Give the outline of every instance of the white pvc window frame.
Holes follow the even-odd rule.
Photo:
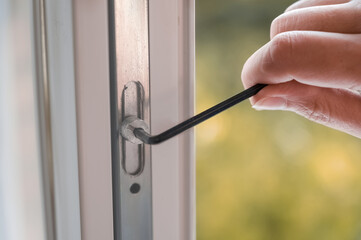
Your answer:
[[[37,18],[39,12],[34,11],[34,18],[44,27],[43,31],[37,32],[37,38],[45,47],[35,48],[37,54],[38,75],[46,83],[44,91],[48,91],[49,115],[50,135],[43,133],[42,137],[51,141],[51,172],[44,171],[44,181],[51,179],[51,186],[44,184],[45,195],[51,195],[44,199],[51,214],[44,215],[54,223],[47,227],[48,239],[113,239],[114,226],[113,217],[111,162],[109,67],[108,5],[106,0],[97,1],[67,0],[58,1],[44,0],[33,0],[34,6],[44,10],[44,20]],[[193,115],[194,103],[194,0],[150,0],[149,7],[150,43],[151,115],[152,133],[160,132]],[[193,130],[152,148],[153,214],[153,239],[162,240],[195,239],[195,171]],[[43,153],[43,159],[49,153]]]

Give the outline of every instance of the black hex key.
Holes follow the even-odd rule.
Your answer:
[[[226,100],[200,113],[189,119],[184,121],[173,127],[157,135],[152,136],[143,129],[139,128],[134,129],[134,135],[144,143],[153,145],[154,144],[158,144],[167,140],[191,128],[212,117],[233,106],[257,94],[260,90],[264,88],[268,84],[257,84]]]

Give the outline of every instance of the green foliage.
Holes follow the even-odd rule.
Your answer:
[[[310,122],[292,113],[284,112],[258,112],[250,108],[250,104],[245,102],[208,121],[197,128],[197,240],[239,239],[246,240],[352,240],[361,238],[361,140]],[[282,13],[292,2],[283,0],[196,0],[197,54],[197,110],[201,111],[223,99],[237,93],[243,89],[240,79],[243,64],[250,55],[269,40],[269,27],[273,18]]]

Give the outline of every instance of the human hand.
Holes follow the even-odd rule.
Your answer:
[[[253,107],[258,110],[285,110],[294,112],[316,122],[345,132],[355,136],[361,139],[361,0],[348,1],[344,0],[301,0],[290,6],[285,13],[276,18],[271,24],[271,40],[256,52],[247,60],[242,73],[242,80],[245,88],[261,83],[271,84],[263,89],[255,96],[251,100]]]

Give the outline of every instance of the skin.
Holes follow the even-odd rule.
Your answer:
[[[251,103],[256,110],[282,110],[291,111],[316,122],[361,138],[361,0],[346,1],[342,0],[301,0],[290,6],[285,12],[274,20],[271,26],[271,40],[251,56],[245,64],[242,74],[242,80],[245,88],[261,83],[271,84],[259,92],[256,96],[251,99]]]

